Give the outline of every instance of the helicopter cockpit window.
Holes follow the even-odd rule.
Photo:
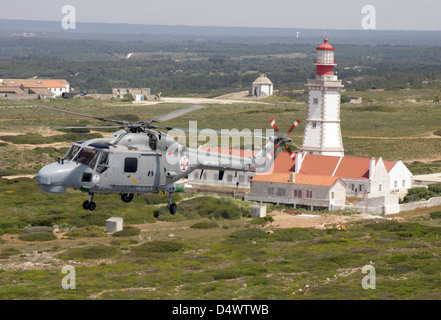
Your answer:
[[[75,156],[81,147],[76,145],[72,145],[71,147],[66,154],[63,159],[66,160],[72,160]]]
[[[75,158],[73,160],[86,165],[88,165],[91,161],[93,164],[94,165],[96,161],[96,157],[98,152],[97,150],[85,148],[83,147],[79,152]]]
[[[96,170],[98,173],[102,173],[106,171],[108,167],[108,164],[109,152],[103,151],[101,151],[101,155],[99,160],[98,163]]]

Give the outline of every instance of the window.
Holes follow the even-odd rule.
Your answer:
[[[314,98],[313,101],[314,104],[318,104],[318,98]]]
[[[378,187],[378,191],[382,191],[382,186],[381,183]]]
[[[364,186],[360,184],[359,186],[359,190],[360,192],[363,191],[364,187]]]
[[[394,181],[394,186],[396,189],[398,185],[398,181]]]
[[[137,172],[138,159],[136,158],[125,158],[124,168],[124,172],[131,173]]]
[[[232,174],[228,174],[227,176],[227,180],[228,182],[232,182],[233,178]]]
[[[303,197],[302,196],[302,191],[300,190],[294,190],[294,197],[299,198]]]
[[[93,158],[95,162],[96,161],[96,157],[98,152],[95,150],[94,149],[82,148],[75,158],[73,160],[83,164],[88,165],[91,161]]]
[[[80,149],[80,146],[74,145],[69,149],[69,150],[64,157],[64,160],[72,160]]]
[[[334,192],[331,192],[331,199],[334,199]]]
[[[108,166],[108,161],[109,153],[104,151],[102,151],[101,154],[97,167],[96,171],[99,173],[102,173],[107,170]]]
[[[246,178],[242,175],[239,176],[239,181],[240,183],[244,183],[244,178]]]
[[[272,187],[268,187],[268,195],[273,195],[274,193],[274,188]]]
[[[316,128],[317,127],[317,123],[315,122],[312,123],[312,128]]]
[[[405,184],[405,180],[402,180],[402,186],[405,187],[406,183]]]
[[[282,188],[278,188],[278,196],[286,196],[286,189]]]
[[[308,198],[312,198],[312,191],[307,191],[307,193],[306,197]]]

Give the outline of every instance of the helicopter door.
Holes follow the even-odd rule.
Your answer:
[[[160,170],[160,160],[159,162],[160,156],[155,153],[149,153],[147,154],[142,154],[140,158],[140,165],[139,169],[140,175],[140,184],[146,186],[157,186],[160,182],[160,178],[161,174]]]
[[[136,186],[140,187],[147,186],[151,187],[156,186],[160,183],[160,176],[162,176],[159,169],[160,160],[159,162],[160,157],[157,153],[137,154],[115,154],[113,158],[114,162],[113,169],[113,173],[111,176],[112,184],[120,186]]]

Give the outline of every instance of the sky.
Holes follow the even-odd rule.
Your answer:
[[[60,21],[71,11],[62,13],[62,8],[67,5],[74,6],[76,22],[94,22],[144,24],[202,26],[268,27],[273,28],[341,29],[362,30],[368,28],[380,30],[441,30],[441,1],[437,0],[305,0],[193,0],[123,0],[16,0],[12,1],[2,0],[0,15],[0,19]]]

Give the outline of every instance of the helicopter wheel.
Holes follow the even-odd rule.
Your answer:
[[[83,202],[83,208],[86,210],[94,211],[96,208],[96,203],[94,202],[90,202],[86,200],[86,201]]]
[[[170,204],[169,209],[170,212],[173,216],[177,211],[177,207],[176,202],[175,204],[174,202]]]
[[[121,195],[121,197],[122,201],[126,203],[131,202],[134,196],[134,194],[130,193],[125,193]]]
[[[90,211],[94,211],[96,208],[96,203],[94,202],[90,202],[89,205],[89,209]]]

